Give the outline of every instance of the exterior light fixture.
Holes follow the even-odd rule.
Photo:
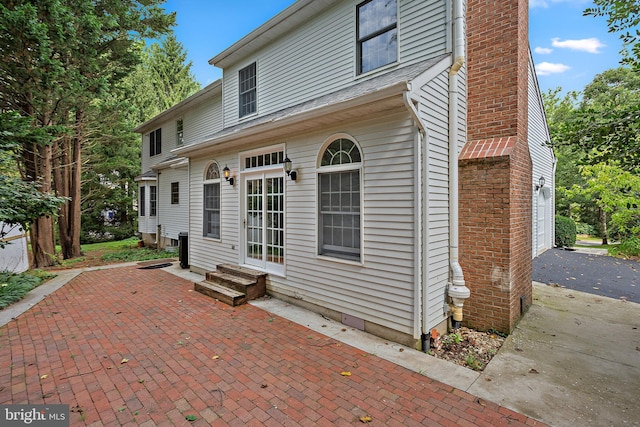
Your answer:
[[[225,180],[229,182],[231,186],[233,186],[235,181],[233,177],[230,176],[230,170],[227,165],[225,168],[223,169],[223,173]]]
[[[535,186],[535,190],[537,191],[544,187],[545,183],[545,179],[542,175],[539,179],[538,185]]]
[[[287,157],[286,157],[283,162],[283,166],[284,170],[291,179],[292,181],[296,181],[297,179],[297,172],[294,170],[292,170],[292,161]]]

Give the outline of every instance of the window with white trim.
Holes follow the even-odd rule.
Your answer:
[[[149,216],[154,217],[157,215],[157,187],[155,186],[150,186],[149,189],[150,189],[149,200]]]
[[[183,145],[184,141],[183,124],[183,119],[178,119],[176,122],[176,142],[178,146],[179,146]]]
[[[161,154],[162,147],[161,128],[159,128],[149,133],[150,151],[150,156],[153,156]]]
[[[140,186],[139,191],[139,202],[138,207],[139,205],[139,216],[142,217],[146,216],[146,205],[145,190],[145,186]]]
[[[256,70],[256,64],[255,62],[239,71],[239,118],[255,113],[257,110],[257,98],[256,89],[257,85]]]
[[[221,218],[221,177],[218,163],[212,162],[205,171],[204,184],[203,223],[203,236],[218,239],[221,237],[221,228],[220,224]]]
[[[365,73],[397,61],[398,53],[397,14],[397,0],[369,0],[357,6],[357,71],[359,75]]]
[[[357,261],[361,261],[361,182],[362,158],[360,150],[354,142],[346,138],[337,138],[326,146],[320,156],[318,171],[318,201],[319,210],[318,229],[319,254],[343,259]]]
[[[179,204],[179,182],[172,182],[171,185],[171,195],[170,193],[171,204],[174,205]]]

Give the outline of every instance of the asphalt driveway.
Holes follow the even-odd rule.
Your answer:
[[[185,426],[228,425],[235,426],[358,425],[369,416],[374,425],[536,426],[540,422],[410,370],[251,305],[232,308],[193,291],[193,283],[162,270],[141,270],[132,266],[84,272],[0,328],[0,404],[69,404],[71,425]]]
[[[604,255],[597,255],[575,251],[569,251],[561,249],[550,249],[533,260],[533,281],[552,285],[558,285],[574,290],[607,297],[640,303],[640,261],[621,259]]]

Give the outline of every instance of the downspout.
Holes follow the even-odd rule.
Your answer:
[[[458,145],[459,133],[458,126],[459,116],[458,112],[459,104],[459,93],[458,74],[465,61],[465,34],[463,0],[453,0],[453,27],[454,41],[453,50],[454,62],[449,73],[449,191],[450,203],[449,234],[450,244],[449,253],[451,272],[451,280],[448,284],[447,294],[451,300],[450,309],[452,313],[452,328],[457,329],[463,319],[463,308],[464,302],[470,295],[470,290],[466,287],[463,272],[459,262],[459,223],[458,166]]]
[[[419,225],[416,231],[417,240],[415,245],[414,256],[414,275],[416,285],[414,289],[414,339],[422,338],[422,349],[424,349],[424,335],[422,325],[423,319],[422,303],[427,300],[424,298],[423,281],[423,245],[426,240],[423,235],[424,226],[423,219],[423,212],[422,193],[423,189],[424,165],[422,146],[424,140],[426,140],[426,128],[420,117],[417,109],[410,95],[412,89],[408,88],[403,94],[403,100],[409,112],[418,128],[417,141],[415,149],[415,191],[414,191],[416,203],[415,212],[415,223]]]

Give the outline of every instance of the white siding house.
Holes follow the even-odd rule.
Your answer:
[[[145,243],[162,247],[177,246],[179,233],[188,231],[188,226],[185,220],[189,215],[189,176],[188,171],[189,163],[187,159],[178,157],[172,153],[172,149],[192,143],[206,135],[222,128],[221,109],[221,82],[217,81],[133,130],[142,134],[142,174],[137,177],[139,194],[138,208],[139,222],[138,230]]]
[[[553,247],[555,232],[555,174],[556,160],[553,150],[550,145],[550,137],[545,115],[543,102],[535,74],[533,61],[530,56],[529,65],[529,146],[533,167],[533,183],[534,191],[533,195],[532,254],[534,258],[544,251]],[[541,182],[545,184],[540,186]]]
[[[7,234],[3,236],[4,248],[0,248],[0,272],[7,271],[13,273],[21,273],[29,269],[28,243],[25,231],[18,225],[13,225],[0,222],[0,230]]]
[[[431,329],[446,330],[450,311],[447,289],[451,282],[452,238],[453,175],[459,151],[466,142],[466,70],[459,58],[464,55],[464,0],[300,0],[209,61],[223,70],[223,79],[137,128],[143,143],[141,190],[154,186],[158,188],[158,210],[155,220],[140,216],[140,233],[172,239],[178,232],[189,232],[189,264],[194,272],[214,271],[219,264],[235,264],[267,273],[268,293],[396,341],[418,346]],[[161,127],[170,155],[150,156],[150,132]],[[543,136],[546,129],[541,103],[529,114]],[[177,118],[184,120],[184,144],[178,145],[171,138]],[[179,182],[180,198],[177,205],[170,202],[171,183]],[[536,173],[547,173],[548,156],[542,156]],[[294,173],[286,173],[282,164],[289,159]],[[530,90],[540,99],[534,78]],[[542,137],[532,132],[532,140]]]

